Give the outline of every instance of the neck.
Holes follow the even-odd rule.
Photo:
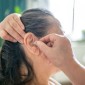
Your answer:
[[[26,84],[27,85],[48,85],[48,79],[44,78],[43,78],[40,76],[39,78],[35,77],[31,82]]]
[[[41,76],[37,78],[36,79],[37,82],[36,85],[48,85],[48,79],[44,77],[44,78]]]

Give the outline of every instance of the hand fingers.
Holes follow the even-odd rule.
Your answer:
[[[49,47],[44,43],[41,41],[35,41],[34,45],[35,44],[47,57],[50,51],[50,47]]]
[[[14,38],[21,43],[23,43],[23,38],[13,29],[10,25],[6,25],[8,26],[4,29],[8,34],[9,32],[9,36],[10,35]]]
[[[55,38],[55,34],[50,34],[46,36],[41,38],[40,41],[44,42],[45,43],[53,42]]]
[[[45,42],[43,43],[47,43],[52,42],[52,43],[56,41],[58,38],[63,37],[65,36],[61,35],[53,33],[54,34],[50,34],[46,36],[41,38],[40,41]]]
[[[13,16],[13,18],[22,29],[25,29],[23,24],[20,19],[20,16],[22,15],[15,13],[11,15]]]
[[[11,14],[7,16],[1,23],[0,25],[0,33],[1,31],[3,32],[1,33],[2,35],[0,35],[3,39],[8,40],[8,37],[7,36],[13,37],[11,38],[11,41],[13,38],[16,39],[17,41],[22,42],[23,41],[23,38],[25,33],[23,30],[24,29],[24,26],[20,20],[20,17],[19,17],[20,15],[19,14],[16,14],[14,13],[14,14]],[[11,22],[9,23],[9,22]],[[2,33],[3,33],[3,34]],[[10,40],[9,40],[10,41]]]
[[[12,28],[24,38],[25,32],[21,29],[21,26],[18,23],[20,23],[20,20],[19,19],[17,19],[18,21],[15,21],[12,17],[8,22]],[[18,17],[15,17],[18,18]],[[19,22],[18,22],[19,21]]]
[[[3,30],[1,31],[0,32],[0,37],[3,39],[8,40],[12,42],[17,42],[13,37],[8,34],[7,33],[7,32]]]

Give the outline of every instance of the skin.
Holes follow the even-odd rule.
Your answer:
[[[84,66],[81,65],[75,58],[72,51],[71,45],[68,39],[64,36],[56,34],[52,33],[54,34],[50,34],[44,37],[38,41],[35,42],[35,45],[38,46],[38,47],[47,57],[54,65],[62,70],[69,78],[72,82],[73,85],[85,85],[85,70]],[[50,47],[44,43],[50,43],[48,42],[52,42],[52,43],[51,47]],[[44,51],[45,48],[47,51]]]
[[[18,42],[23,43],[23,40],[25,33],[23,30],[24,30],[24,26],[20,20],[20,18],[18,18],[22,15],[15,13],[13,14],[11,14],[6,17],[0,24],[0,37],[3,39],[8,40],[14,42],[20,41]]]
[[[36,47],[33,43],[37,40],[39,40],[34,34],[29,32],[30,33],[26,33],[24,37],[24,44],[23,42],[22,46],[26,55],[26,59],[28,60],[31,59],[29,60],[33,63],[32,64],[36,78],[35,77],[35,81],[38,81],[38,83],[36,84],[41,85],[48,85],[49,77],[55,73],[59,71],[59,69],[54,66],[46,57],[43,53],[43,52],[40,51],[38,47]],[[54,33],[62,34],[62,31],[58,28],[54,26],[47,32],[47,34]],[[22,74],[26,75],[27,74],[27,70],[23,64],[21,70]],[[34,85],[34,83],[32,84]]]
[[[22,27],[20,22],[17,23],[18,20],[19,20],[18,17],[16,18],[17,20],[15,20],[15,13],[13,16],[13,14],[9,16],[8,17],[7,16],[3,22],[2,20],[1,27],[2,27],[4,28],[0,28],[1,32],[2,30],[1,35],[1,37],[7,40],[11,39],[9,40],[15,42],[16,42],[16,38],[20,43],[22,43],[21,45],[24,50],[24,51],[26,55],[26,59],[29,60],[29,58],[32,63],[33,68],[36,78],[35,78],[33,83],[31,84],[34,85],[36,84],[41,85],[48,85],[48,81],[50,76],[59,71],[59,69],[54,66],[46,57],[43,53],[43,52],[40,51],[39,48],[38,48],[33,44],[35,41],[40,39],[40,38],[38,39],[34,34],[30,33],[24,33],[23,31],[23,27],[21,30],[21,26]],[[47,34],[56,33],[60,34],[64,33],[60,30],[56,24],[57,23],[53,24],[52,24],[51,28],[48,30],[46,36]],[[26,67],[23,63],[21,66],[21,71],[22,75],[27,75],[28,72]],[[55,20],[50,17],[49,16],[49,21],[50,19],[54,22],[56,22]],[[7,38],[3,37],[3,34],[7,36]],[[26,76],[22,76],[22,79],[26,78],[24,77]],[[49,42],[48,45],[50,46]],[[3,25],[6,24],[6,26]],[[11,22],[10,20],[11,17]],[[22,35],[19,34],[21,33]],[[14,24],[14,28],[13,26]],[[18,25],[18,29],[17,27]],[[19,31],[20,29],[20,33]],[[16,30],[17,29],[19,30]],[[13,36],[10,36],[11,35]],[[25,42],[22,42],[23,41]]]
[[[63,36],[52,34],[53,35],[49,35],[41,39],[41,41],[35,42],[35,46],[36,44],[40,50],[44,53],[47,58],[48,56],[49,61],[51,60],[51,61],[54,65],[58,67],[67,75],[74,85],[85,85],[85,70],[83,66],[81,66],[81,65],[78,61],[77,62],[74,58],[71,46],[69,40],[64,36]],[[24,37],[23,37],[25,35],[24,30],[23,32],[24,27],[20,20],[18,15],[16,14],[12,14],[8,16],[0,23],[0,37],[3,39],[8,40],[13,42],[20,41],[18,42],[23,43]],[[53,44],[56,49],[53,49],[53,47],[51,48],[47,47],[47,45],[43,44],[46,42],[50,42],[51,44],[51,46],[53,46]],[[18,30],[13,30],[13,32],[16,32],[12,34],[11,31],[12,33],[12,29],[15,29],[15,25],[17,29]],[[58,49],[62,47],[64,47],[66,50],[63,49],[63,50]],[[44,49],[48,49],[48,51],[44,52],[43,48]],[[48,54],[49,56],[49,52],[52,55],[54,55],[54,56],[50,56],[49,58]],[[57,52],[61,53],[59,54],[59,57],[55,55],[57,55],[58,55]],[[73,71],[75,67],[76,71]],[[11,18],[11,21],[9,21],[10,20]],[[15,16],[15,20],[14,18]],[[9,22],[8,24],[8,20]],[[58,59],[58,63],[57,61]],[[8,30],[5,30],[6,29]],[[23,36],[22,35],[23,33]]]

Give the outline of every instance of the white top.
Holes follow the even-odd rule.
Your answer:
[[[55,80],[56,79],[50,78],[49,78],[49,80],[48,85],[62,85]]]

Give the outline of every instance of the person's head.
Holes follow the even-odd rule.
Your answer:
[[[61,26],[59,22],[49,11],[41,9],[31,9],[26,11],[25,11],[20,18],[25,27],[25,30],[26,34],[24,38],[24,44],[9,42],[10,41],[5,41],[2,47],[1,53],[0,56],[0,81],[1,85],[25,85],[26,83],[32,85],[30,84],[34,82],[38,85],[35,81],[40,82],[38,83],[42,82],[40,80],[44,81],[43,80],[45,79],[50,77],[49,76],[56,72],[57,69],[47,60],[45,55],[33,44],[33,42],[39,39],[48,34],[52,33],[63,34],[61,30]]]

